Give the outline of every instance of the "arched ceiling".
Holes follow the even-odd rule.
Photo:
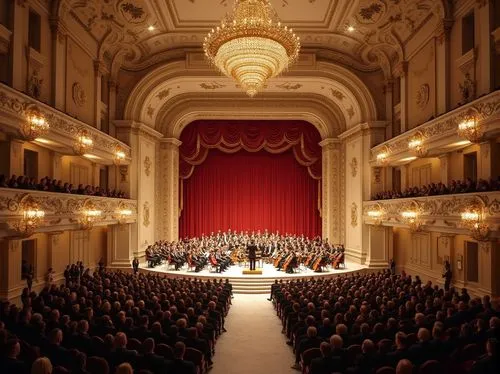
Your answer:
[[[432,23],[435,28],[440,20],[447,17],[450,0],[270,0],[282,21],[294,29],[305,48],[323,48],[339,53],[369,69],[382,68],[388,76],[396,64],[404,58],[404,45],[425,23]],[[219,23],[224,14],[232,8],[233,0],[52,0],[53,17],[64,22],[75,21],[93,36],[99,47],[99,60],[110,63],[118,60],[121,66],[130,69],[156,62],[157,56],[173,48],[186,47],[200,48],[203,38],[210,29]],[[355,28],[353,32],[346,31],[349,24]],[[153,25],[153,32],[147,29]]]
[[[287,101],[299,98],[304,106],[307,102],[312,106],[322,107],[322,115],[325,128],[319,131],[325,136],[336,136],[346,129],[363,122],[377,120],[377,109],[371,93],[361,79],[347,69],[337,65],[325,62],[316,62],[315,70],[295,70],[283,77],[276,78],[269,81],[264,93],[260,94],[258,99],[248,99],[236,82],[216,74],[211,70],[203,71],[199,69],[194,71],[186,69],[184,60],[163,65],[151,71],[143,77],[130,93],[124,112],[124,119],[137,121],[148,125],[165,134],[169,132],[168,126],[173,126],[171,117],[173,112],[183,111],[176,107],[183,98],[198,99],[210,99],[211,110],[220,110],[221,103],[218,99],[231,98],[254,103],[246,105],[255,112],[266,105],[265,101],[275,97]]]

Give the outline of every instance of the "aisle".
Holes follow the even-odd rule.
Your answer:
[[[268,295],[253,295],[237,294],[233,300],[233,304],[226,320],[226,328],[228,332],[223,334],[217,343],[213,369],[208,373],[213,374],[253,374],[260,373],[285,374],[300,373],[290,368],[294,360],[290,347],[285,344],[285,335],[281,334],[281,323],[275,312],[272,303],[267,300]]]

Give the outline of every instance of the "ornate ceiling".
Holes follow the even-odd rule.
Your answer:
[[[271,0],[282,21],[293,28],[300,37],[304,48],[318,48],[332,51],[343,62],[354,60],[361,70],[373,70],[382,68],[388,76],[396,64],[404,58],[404,45],[424,24],[429,23],[436,29],[439,21],[445,17],[447,0]],[[234,0],[53,0],[52,11],[60,20],[69,24],[68,17],[77,22],[92,35],[98,45],[100,60],[110,63],[122,54],[124,67],[131,70],[141,69],[157,62],[163,53],[179,47],[199,48],[206,33],[219,22],[225,13],[231,10]],[[354,30],[348,32],[348,26],[352,26]],[[148,30],[151,25],[155,30]]]

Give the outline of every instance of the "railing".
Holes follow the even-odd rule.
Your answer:
[[[418,218],[422,223],[426,229],[437,230],[441,230],[444,232],[465,232],[466,230],[461,227],[462,213],[467,210],[478,206],[482,207],[484,222],[488,224],[492,231],[498,231],[500,224],[500,191],[495,191],[491,192],[481,192],[409,198],[368,201],[363,202],[363,216],[365,224],[377,224],[387,226],[406,226],[401,212],[410,211],[414,211],[418,212]],[[379,215],[369,214],[369,212],[380,212]]]
[[[500,131],[500,91],[495,91],[438,117],[399,135],[376,146],[371,149],[371,162],[377,163],[377,156],[383,153],[387,156],[385,161],[388,166],[393,162],[402,161],[404,158],[412,155],[408,147],[410,140],[418,134],[423,138],[424,144],[429,154],[430,155],[443,153],[443,149],[447,152],[451,151],[455,141],[458,147],[463,146],[464,140],[457,135],[458,126],[463,120],[466,115],[473,115],[483,127],[485,138],[492,136]]]
[[[92,225],[97,226],[124,223],[132,223],[137,221],[137,209],[138,205],[136,200],[82,195],[7,188],[0,188],[0,237],[14,234],[12,226],[23,217],[24,204],[29,201],[30,206],[36,206],[38,210],[43,211],[45,215],[40,226],[36,228],[36,232],[46,232],[73,229],[82,229],[81,220],[86,210],[90,209],[101,212]]]
[[[44,136],[45,139],[56,143],[60,146],[66,146],[71,154],[72,145],[77,139],[78,134],[81,129],[85,129],[93,140],[93,148],[92,153],[101,158],[110,162],[114,161],[117,145],[125,154],[125,163],[129,163],[131,158],[131,148],[127,145],[116,139],[83,122],[55,109],[48,105],[34,99],[4,84],[0,83],[0,123],[5,130],[15,134],[19,133],[20,127],[26,120],[26,110],[35,104],[45,116],[50,126],[50,133]]]

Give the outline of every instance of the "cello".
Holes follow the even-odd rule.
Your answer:
[[[312,266],[312,270],[315,271],[321,272],[321,265],[323,258],[324,257],[320,254],[315,260]]]
[[[344,262],[344,254],[343,252],[339,252],[337,255],[336,254],[332,263],[332,267],[335,269],[339,269],[339,265]]]

